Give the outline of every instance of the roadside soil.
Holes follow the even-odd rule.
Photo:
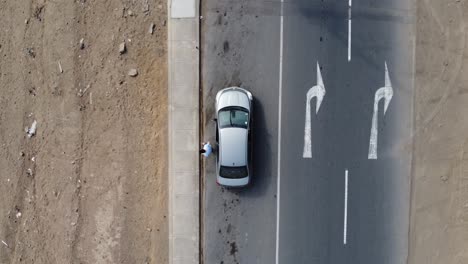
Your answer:
[[[167,178],[167,49],[166,0],[105,0],[97,1],[75,0],[0,0],[0,241],[0,263],[168,263]],[[31,127],[34,120],[38,122],[36,134],[29,139],[24,128]],[[119,44],[126,42],[126,53],[119,54]],[[139,73],[135,78],[128,75],[129,70],[135,68]],[[154,22],[153,33],[148,32]],[[82,38],[84,46],[79,46]]]
[[[467,47],[468,3],[464,0],[417,0],[415,86],[415,108],[414,149],[409,260],[409,264],[468,264],[468,97],[468,51]]]

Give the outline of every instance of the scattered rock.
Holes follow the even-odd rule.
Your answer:
[[[128,16],[132,16],[135,14],[130,10],[128,10],[127,13]]]
[[[119,53],[122,54],[126,53],[126,44],[127,43],[123,42],[119,45]]]
[[[138,74],[138,73],[137,69],[130,69],[128,73],[128,75],[132,77],[136,77]]]
[[[37,57],[36,56],[35,52],[33,48],[26,48],[27,54],[33,58]]]
[[[37,20],[42,21],[44,12],[44,5],[40,6],[37,6],[33,14],[33,15]]]
[[[80,49],[84,49],[85,48],[84,39],[85,38],[81,38],[79,42],[79,45]]]
[[[23,157],[25,156],[25,153],[22,151],[20,151],[20,156]]]
[[[90,87],[90,84],[88,84],[84,90],[82,89],[79,90],[78,95],[80,97],[82,97],[87,91]]]
[[[148,0],[143,0],[143,6],[142,10],[144,13],[148,13],[149,11],[149,7]]]
[[[59,72],[62,73],[63,73],[63,69],[61,65],[61,63],[62,62],[58,61]]]
[[[448,176],[447,175],[443,175],[439,178],[444,182],[448,181]]]
[[[27,171],[28,176],[33,177],[33,175],[34,177],[33,172],[31,168],[28,168]]]
[[[35,96],[36,96],[36,88],[34,87],[32,87],[28,90],[30,95]]]
[[[29,19],[25,19],[24,23],[27,24],[29,23]]]
[[[30,138],[36,134],[37,125],[37,121],[35,120],[34,120],[31,126],[28,130],[27,133],[29,138]]]
[[[148,31],[149,34],[153,34],[155,26],[155,24],[153,23],[151,23]]]

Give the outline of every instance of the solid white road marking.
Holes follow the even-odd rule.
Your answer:
[[[326,92],[323,81],[320,69],[319,63],[317,61],[317,85],[313,86],[307,93],[306,100],[305,126],[304,133],[304,141],[303,158],[311,158],[312,156],[311,130],[311,106],[310,106],[312,98],[315,97],[317,98],[316,107],[316,115],[319,110],[324,96]]]
[[[279,262],[279,232],[280,210],[280,191],[281,173],[280,175],[281,169],[281,125],[282,103],[282,85],[283,63],[283,25],[284,21],[283,12],[283,8],[284,0],[281,0],[280,27],[280,45],[279,68],[279,92],[278,123],[278,141],[277,145],[278,150],[277,159],[277,203],[276,226],[276,242],[275,263],[278,264]]]
[[[345,173],[345,186],[344,205],[344,220],[343,237],[343,244],[347,245],[347,223],[348,197],[348,171],[346,168]]]
[[[378,132],[378,108],[379,102],[382,98],[385,100],[384,109],[384,116],[388,108],[390,102],[393,96],[393,91],[391,81],[390,79],[386,62],[385,63],[385,86],[377,90],[375,94],[373,114],[371,131],[370,140],[369,146],[368,159],[377,159],[377,154]]]

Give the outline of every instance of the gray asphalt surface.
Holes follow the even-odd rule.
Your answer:
[[[210,157],[205,163],[204,220],[204,263],[274,263],[274,257],[276,218],[277,139],[279,63],[278,51],[279,47],[279,4],[272,2],[256,1],[219,1],[209,0],[204,1],[202,27],[202,70],[205,117],[205,139],[215,142],[215,124],[211,120],[214,116],[214,101],[217,91],[230,86],[240,86],[248,89],[255,95],[254,102],[253,129],[254,161],[252,186],[243,190],[226,190],[215,183],[215,156]]]
[[[279,263],[405,263],[407,252],[412,115],[412,25],[410,1],[370,1],[354,0],[352,11],[352,59],[348,63],[348,1],[325,1],[291,0],[284,3],[284,33],[280,201],[279,242]],[[220,1],[207,0],[203,9],[203,85],[207,120],[213,117],[214,97],[218,90],[231,85],[240,85],[252,91],[255,97],[254,116],[254,185],[242,191],[232,192],[216,186],[214,176],[214,158],[207,161],[206,171],[204,235],[205,263],[275,263],[277,165],[279,49],[280,9],[278,2],[251,1]],[[384,85],[385,62],[387,62],[394,94],[386,114],[380,110],[378,128],[378,160],[367,160],[375,91]],[[319,61],[326,92],[318,115],[312,112],[312,159],[303,159],[305,109],[307,91],[316,84],[316,65]],[[345,169],[349,170],[347,244],[343,244]],[[205,135],[214,140],[214,124],[206,121]],[[383,110],[383,99],[378,108]],[[311,107],[315,110],[315,98]]]
[[[410,20],[406,11],[408,3],[393,1],[353,1],[351,61],[348,63],[348,1],[288,1],[293,12],[284,19],[284,63],[281,184],[279,250],[279,263],[406,263],[409,201],[409,164],[411,160],[411,149],[404,149],[410,138],[412,113],[411,76],[412,50],[408,49]],[[305,96],[308,89],[317,83],[315,75],[317,61],[319,62],[326,91],[319,113],[312,113],[312,159],[302,159],[305,111]],[[379,114],[378,160],[367,160],[375,91],[384,86],[385,60],[388,65],[394,93],[387,112]],[[345,169],[349,170],[347,237],[346,246],[344,242],[344,207]],[[379,107],[383,110],[383,100]]]

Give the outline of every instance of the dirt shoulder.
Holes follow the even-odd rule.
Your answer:
[[[468,145],[468,59],[467,40],[468,6],[466,1],[456,0],[452,1],[438,0],[417,0],[417,21],[415,99],[415,121],[411,219],[409,264],[442,264],[459,264],[468,263]]]
[[[0,141],[2,149],[0,153],[0,263],[168,263],[167,182],[167,155],[164,150],[167,143],[167,54],[166,1],[160,0],[88,1],[2,0],[0,4]],[[24,128],[29,127],[37,119],[37,134],[29,139]],[[119,55],[119,44],[126,42],[126,53]],[[127,74],[132,67],[139,71],[135,78]],[[153,34],[148,31],[152,22],[154,26]],[[79,43],[82,38],[84,45],[82,49]]]

